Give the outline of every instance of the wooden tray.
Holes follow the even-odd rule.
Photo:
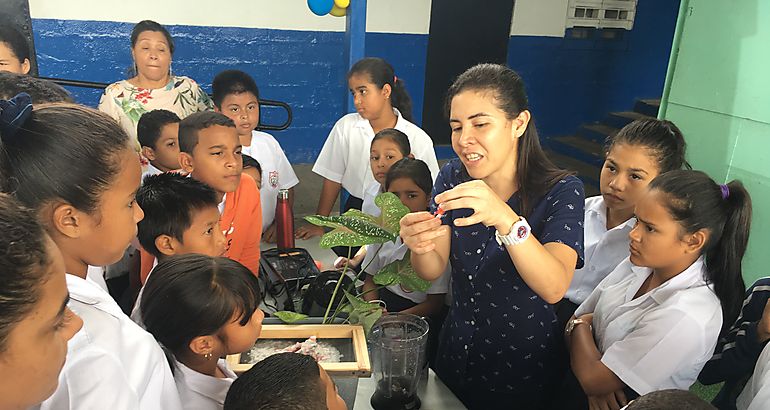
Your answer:
[[[316,336],[319,341],[326,339],[346,339],[351,341],[353,354],[355,361],[346,361],[335,363],[319,363],[330,375],[341,376],[370,377],[371,373],[371,366],[364,331],[361,325],[336,325],[332,324],[320,325],[292,325],[282,324],[280,325],[263,325],[260,336],[260,340],[269,339],[299,339],[304,340],[311,336]],[[241,363],[241,354],[227,355],[227,363],[233,371],[239,374],[251,368],[253,364]],[[342,359],[353,359],[346,356]]]

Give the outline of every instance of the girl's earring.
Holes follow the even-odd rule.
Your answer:
[[[213,356],[213,355],[210,351],[209,353],[205,353],[203,356],[206,360],[210,360]]]

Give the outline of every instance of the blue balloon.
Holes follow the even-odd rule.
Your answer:
[[[334,5],[334,0],[308,0],[308,6],[313,13],[319,16],[324,16],[330,12]]]

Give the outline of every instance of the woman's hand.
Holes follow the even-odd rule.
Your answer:
[[[322,236],[324,233],[324,229],[321,227],[313,225],[306,225],[300,227],[295,230],[295,238],[300,239],[309,239],[318,236]]]
[[[434,200],[440,207],[446,211],[458,209],[471,209],[475,212],[471,216],[454,220],[454,226],[468,226],[480,223],[489,227],[494,226],[498,231],[507,233],[515,222],[519,220],[519,216],[484,182],[480,180],[473,180],[459,185],[436,196]]]
[[[429,212],[422,211],[405,215],[400,221],[400,235],[404,244],[415,254],[421,255],[434,250],[436,246],[433,239],[448,234],[450,230],[448,226],[442,225],[440,218],[436,218]]]
[[[588,396],[589,410],[618,410],[627,405],[628,402],[622,389],[603,396]]]

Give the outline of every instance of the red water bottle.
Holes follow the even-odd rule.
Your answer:
[[[288,189],[280,189],[279,192],[276,206],[275,219],[277,238],[277,245],[278,249],[283,250],[295,247],[293,212],[289,200],[289,193]]]

